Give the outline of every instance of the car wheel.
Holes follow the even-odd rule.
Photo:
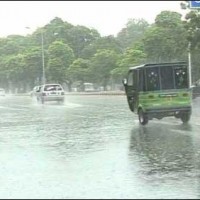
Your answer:
[[[148,118],[147,114],[144,113],[142,109],[139,109],[138,115],[140,124],[142,125],[146,125],[148,122]]]
[[[59,104],[64,104],[64,100],[59,100],[61,101],[58,101]]]

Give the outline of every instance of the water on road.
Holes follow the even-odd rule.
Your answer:
[[[173,118],[168,118],[150,121],[148,125],[143,127],[138,124],[137,116],[129,111],[125,96],[94,96],[67,96],[64,105],[53,103],[39,104],[29,97],[6,96],[0,98],[0,194],[0,198],[99,198],[187,198],[200,198],[200,136],[199,131],[200,127],[199,110],[200,99],[194,99],[192,119],[188,125],[183,125],[180,120]]]

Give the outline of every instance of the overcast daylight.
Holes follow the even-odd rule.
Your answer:
[[[178,12],[183,13],[180,7],[180,1],[0,1],[0,25],[1,27],[0,32],[0,36],[6,36],[12,34],[23,34],[30,33],[37,28],[45,25],[51,21],[55,17],[59,17],[68,22],[74,25],[81,25],[86,26],[90,28],[94,28],[98,30],[102,36],[111,35],[115,35],[123,28],[124,28],[128,20],[132,18],[142,18],[146,20],[150,23],[153,23],[155,18],[157,14],[164,10],[174,11]],[[28,26],[32,29],[28,31],[24,28]]]
[[[200,133],[200,26],[200,1],[0,1],[0,199],[200,199]]]

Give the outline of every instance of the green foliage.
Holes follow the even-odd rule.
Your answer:
[[[49,61],[48,59],[47,73],[49,77],[48,81],[56,81],[54,82],[62,83],[66,81],[67,75],[66,77],[67,71],[67,69],[73,61],[74,60],[74,56],[73,51],[69,46],[70,45],[65,44],[61,41],[55,41],[49,46],[48,53]]]
[[[129,19],[127,23],[125,28],[124,28],[118,33],[117,38],[116,38],[120,45],[123,50],[124,50],[128,47],[132,47],[135,43],[142,39],[143,36],[146,30],[148,29],[149,25],[147,21],[143,19]]]
[[[117,62],[119,58],[117,53],[113,51],[103,49],[103,50],[96,51],[98,52],[93,56],[92,61],[92,73],[94,76],[95,81],[96,79],[96,83],[97,83],[104,86],[104,90],[110,78],[111,72],[111,71],[117,67]]]
[[[189,2],[190,1],[183,1],[185,2],[181,2],[181,8],[188,12],[187,13],[183,22],[184,24],[184,26],[187,32],[187,42],[191,44],[191,50],[192,72],[192,76],[193,82],[194,82],[200,79],[200,62],[199,58],[200,50],[200,9],[190,9]]]
[[[10,56],[5,60],[5,74],[7,78],[13,81],[13,83],[15,83],[19,80],[23,80],[24,76],[24,69],[25,67],[24,56],[20,54],[16,55]]]
[[[180,14],[176,12],[167,11],[163,11],[158,15],[156,16],[155,23],[158,27],[169,28],[177,28],[175,27],[180,26],[181,20],[181,14]]]
[[[90,44],[83,49],[81,56],[82,58],[89,59],[94,56],[95,53],[100,50],[105,50],[115,51],[117,53],[122,53],[122,49],[119,43],[114,37],[115,36],[103,36],[105,37],[98,38],[95,40]]]
[[[135,66],[145,62],[146,58],[146,56],[143,51],[138,47],[140,47],[139,43],[137,47],[136,45],[136,48],[127,48],[123,55],[122,55],[120,60],[119,58],[118,64],[117,62],[118,67],[112,70],[111,73],[112,77],[116,80],[122,80],[122,78],[126,75],[128,70],[130,66]]]
[[[169,11],[163,11],[156,16],[155,23],[150,25],[143,19],[129,19],[125,27],[115,37],[111,35],[107,36],[101,37],[97,30],[79,25],[75,26],[56,17],[43,27],[40,27],[31,34],[26,36],[15,35],[11,35],[5,38],[0,38],[0,85],[9,89],[24,88],[25,91],[27,87],[32,88],[33,86],[41,84],[42,72],[43,67],[42,60],[42,36],[44,44],[44,55],[46,78],[48,82],[56,82],[61,83],[66,82],[70,88],[73,83],[78,82],[81,84],[85,82],[92,82],[105,88],[112,82],[119,83],[125,75],[129,67],[142,64],[146,62],[166,62],[183,60],[187,60],[188,48],[188,42],[191,42],[192,62],[193,74],[196,81],[200,75],[200,63],[199,59],[200,47],[200,14],[199,10],[190,10],[188,6],[188,1],[181,3],[183,9],[188,10],[185,20],[181,20],[181,14]]]
[[[99,37],[100,39],[100,34],[94,29],[90,29],[86,27],[77,25],[79,26],[77,26],[74,27],[69,30],[69,45],[73,50],[76,58],[81,57],[82,52],[84,48],[92,43],[93,41],[98,39]]]
[[[78,81],[87,82],[89,81],[91,66],[91,62],[89,60],[81,59],[83,58],[79,58],[75,60],[70,66],[67,71],[67,72],[69,76],[74,81]]]
[[[166,11],[162,11],[156,18],[156,23],[153,25],[147,30],[143,39],[145,52],[147,55],[147,61],[150,62],[168,62],[173,61],[184,60],[186,59],[187,47],[187,33],[181,20],[181,15],[175,12]]]
[[[30,82],[32,88],[35,85],[39,85],[41,84],[42,76],[42,57],[41,48],[39,47],[33,47],[29,49],[27,50],[29,51],[24,52],[24,60],[26,64],[25,67],[24,71],[25,71],[26,77],[28,80],[26,81]]]

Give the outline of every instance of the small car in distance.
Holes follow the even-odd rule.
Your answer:
[[[52,101],[56,101],[60,103],[64,103],[65,97],[65,93],[63,87],[59,84],[46,84],[42,85],[39,92],[37,96],[37,101],[42,103],[43,105],[45,102]]]
[[[0,88],[0,96],[5,96],[5,90],[2,88]]]

